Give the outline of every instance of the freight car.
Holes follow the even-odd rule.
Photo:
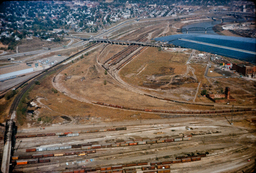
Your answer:
[[[142,166],[141,168],[143,171],[146,170],[155,170],[155,166]]]
[[[15,164],[20,165],[27,165],[27,160],[20,160],[15,162],[17,163]]]
[[[170,170],[168,169],[160,169],[162,170],[157,170],[157,173],[170,173]]]
[[[170,165],[157,165],[157,169],[170,169]]]
[[[50,159],[42,158],[44,159],[39,159],[39,163],[45,163],[50,162]]]
[[[123,165],[116,165],[111,167],[112,170],[121,169],[123,168]]]
[[[32,148],[30,149],[26,149],[26,152],[36,152],[36,148]]]

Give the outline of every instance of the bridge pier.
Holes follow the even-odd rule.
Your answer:
[[[11,119],[6,122],[6,126],[8,127],[6,134],[6,140],[3,150],[2,162],[1,171],[3,173],[9,173],[10,166],[10,162],[12,147],[12,130],[13,120]]]

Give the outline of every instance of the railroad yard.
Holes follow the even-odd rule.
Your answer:
[[[198,117],[161,119],[157,120],[127,121],[123,123],[119,122],[111,123],[101,123],[93,125],[65,125],[41,128],[37,128],[20,130],[16,136],[15,149],[12,158],[12,162],[14,166],[14,171],[35,172],[39,170],[50,171],[70,172],[80,170],[107,172],[124,170],[134,172],[140,170],[144,172],[149,172],[163,171],[163,166],[166,172],[201,172],[208,170],[210,171],[217,167],[221,168],[225,165],[229,165],[235,168],[252,164],[255,157],[255,137],[252,129],[236,126],[236,123],[242,119],[235,116],[234,126],[231,126],[224,117],[212,118],[202,118]],[[117,165],[123,165],[116,170],[112,169]],[[203,164],[208,166],[207,168],[199,166]],[[246,160],[251,158],[252,162]],[[65,131],[60,130],[65,128]]]
[[[173,172],[180,173],[191,172],[195,173],[214,172],[255,172],[256,147],[255,124],[256,85],[255,81],[241,78],[225,78],[220,71],[212,72],[210,57],[214,55],[194,50],[177,47],[171,45],[160,47],[153,47],[137,45],[124,45],[101,43],[89,43],[88,47],[81,45],[82,49],[65,60],[61,60],[46,71],[41,72],[27,84],[22,87],[12,105],[8,104],[8,109],[13,110],[18,107],[16,123],[18,127],[13,140],[13,148],[11,156],[11,171],[16,172],[53,172],[76,173],[80,172],[99,173],[168,173]],[[135,22],[128,27],[119,29],[105,35],[110,38],[124,40],[151,43],[153,38],[178,33],[181,23],[168,19],[161,21],[151,21],[143,20],[139,23]],[[200,93],[204,90],[211,94],[224,94],[225,87],[229,87],[231,95],[235,98],[237,102],[216,103]],[[23,114],[20,108],[25,105],[28,114]],[[0,141],[0,146],[4,149],[4,135]],[[8,112],[6,107],[4,113]],[[240,75],[231,75],[236,77]]]

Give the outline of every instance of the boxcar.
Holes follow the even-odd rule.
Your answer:
[[[55,136],[57,134],[53,133],[47,133],[46,136]]]
[[[165,139],[165,142],[173,142],[175,140],[173,139]]]
[[[137,164],[133,163],[129,163],[131,164],[126,164],[125,167],[137,166]]]
[[[180,141],[182,141],[182,138],[175,138],[174,140],[175,142]]]
[[[111,167],[112,170],[121,169],[123,168],[123,165],[115,165]]]
[[[31,159],[26,162],[29,164],[34,164],[38,163],[38,159]]]
[[[47,135],[44,134],[37,134],[37,137],[43,137]]]
[[[16,164],[19,165],[26,165],[27,164],[27,160],[19,160],[21,161],[16,161]]]
[[[53,155],[55,156],[53,157],[57,157],[65,155],[62,153],[57,153]]]
[[[31,148],[33,149],[26,149],[26,152],[36,152],[36,148]]]
[[[72,172],[77,173],[85,173],[85,170],[81,169],[82,170],[75,170]]]
[[[50,154],[43,154],[43,157],[54,157],[54,154],[52,153]]]
[[[93,149],[97,149],[101,148],[101,145],[92,145],[91,148]]]
[[[182,160],[182,162],[190,162],[191,160],[191,158],[184,158],[180,160]]]
[[[39,163],[43,163],[50,162],[50,159],[39,159]]]
[[[36,137],[38,136],[36,135],[32,135],[34,134],[30,135],[27,135],[27,138]]]
[[[12,160],[17,160],[19,157],[20,156],[12,156]]]
[[[22,155],[24,156],[19,156],[19,159],[31,159],[33,157],[30,155],[26,155],[28,156]]]
[[[170,173],[170,170],[166,169],[168,170],[165,169],[161,169],[163,170],[157,170],[158,173]]]
[[[177,160],[173,160],[172,163],[181,163],[181,159],[175,159]]]
[[[32,158],[42,158],[44,156],[41,154],[34,154],[33,153]]]
[[[160,169],[170,169],[170,165],[158,165],[157,168]]]
[[[139,166],[142,165],[148,165],[148,162],[141,162],[136,164]]]

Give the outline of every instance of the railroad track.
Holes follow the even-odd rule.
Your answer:
[[[97,44],[97,43],[90,45],[87,47],[64,60],[60,62],[45,70],[43,70],[43,71],[32,78],[29,79],[25,81],[21,84],[15,89],[21,88],[19,87],[24,86],[20,92],[18,93],[13,102],[10,109],[9,114],[10,114],[15,110],[17,109],[18,105],[21,100],[23,96],[35,82],[41,79],[45,76],[64,67],[64,65],[62,65],[62,63],[76,56],[84,51],[89,49]],[[23,85],[27,83],[29,84],[25,86]]]
[[[215,114],[231,113],[244,112],[255,112],[255,110],[251,108],[246,108],[230,110],[220,110],[214,111],[216,110],[200,111],[189,111],[184,112],[178,111],[160,110],[149,109],[141,108],[133,108],[124,106],[108,104],[109,103],[98,102],[92,101],[92,103],[103,106],[105,106],[109,107],[122,109],[127,110],[139,111],[148,112],[162,113],[177,114],[192,114],[196,115],[201,114],[210,114],[208,115]],[[167,99],[162,99],[165,100]]]

